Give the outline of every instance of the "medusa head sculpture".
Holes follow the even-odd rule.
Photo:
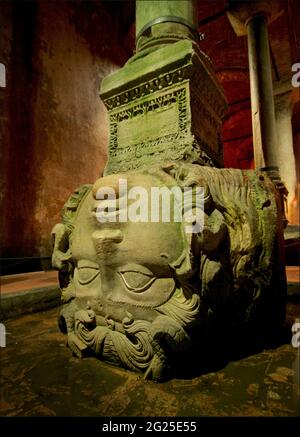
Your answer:
[[[264,329],[265,325],[281,323],[284,318],[284,275],[280,261],[279,239],[282,232],[278,209],[278,195],[272,182],[260,172],[251,170],[216,169],[192,164],[173,162],[147,169],[106,176],[97,180],[95,184],[83,186],[70,197],[62,211],[62,222],[56,225],[52,231],[54,239],[53,265],[59,272],[62,300],[59,316],[60,327],[67,335],[68,347],[79,357],[94,355],[110,363],[143,373],[145,377],[160,380],[167,376],[179,357],[186,357],[192,351],[200,352],[203,339],[222,325],[230,335],[245,327]],[[128,188],[140,187],[150,195],[153,187],[179,188],[183,194],[186,187],[203,189],[203,226],[197,232],[188,232],[184,216],[182,221],[157,219],[139,220],[119,220],[121,213],[133,203],[133,198],[126,203],[121,202],[120,180],[125,180]],[[96,195],[104,187],[109,187],[116,195],[114,199],[116,208],[110,211],[109,202]],[[97,210],[106,201],[107,214],[114,215],[114,220],[98,221]],[[172,196],[169,204],[173,211],[180,207]],[[191,210],[196,206],[191,201]]]

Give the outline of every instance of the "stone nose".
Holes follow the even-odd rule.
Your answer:
[[[97,246],[97,247],[106,246],[109,244],[114,244],[112,243],[118,244],[122,242],[124,237],[123,233],[118,229],[101,229],[103,230],[98,230],[94,232],[92,237],[95,242]]]

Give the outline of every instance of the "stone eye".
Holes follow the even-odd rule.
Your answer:
[[[118,273],[120,274],[120,275],[124,284],[127,288],[128,290],[136,292],[142,292],[148,289],[152,283],[156,280],[156,277],[151,274],[141,273],[143,272],[131,271],[123,271]]]
[[[79,268],[78,269],[78,281],[81,285],[85,285],[91,283],[100,273],[99,269],[91,267],[81,267]]]

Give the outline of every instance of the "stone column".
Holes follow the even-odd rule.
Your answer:
[[[277,136],[273,95],[272,76],[268,35],[268,22],[272,21],[279,15],[280,7],[277,2],[260,1],[254,2],[230,2],[227,15],[235,31],[238,36],[247,35],[248,39],[248,50],[250,81],[254,155],[255,167],[259,168],[279,166],[277,152]]]
[[[230,0],[227,15],[235,31],[238,36],[247,35],[248,41],[248,51],[250,82],[252,122],[254,154],[254,160],[255,168],[264,170],[275,184],[281,196],[282,219],[285,226],[287,222],[285,215],[285,198],[287,194],[287,190],[280,176],[280,161],[278,151],[278,140],[276,127],[270,54],[268,35],[268,22],[274,21],[279,15],[281,11],[281,6],[280,2],[276,0],[271,2],[266,0],[260,0],[255,2],[235,1]]]
[[[272,80],[272,76],[267,24],[267,19],[266,14],[262,13],[251,18],[247,24],[248,48],[249,69],[250,77],[251,103],[254,152],[254,160],[256,168],[279,166],[278,158],[276,153],[277,147],[277,137],[274,106]]]
[[[287,202],[287,217],[290,223],[294,222],[297,215],[296,206],[297,206],[296,191],[297,186],[296,165],[293,145],[292,122],[292,114],[291,91],[282,86],[274,89],[275,108],[276,124],[278,140],[278,147],[276,151],[279,165],[281,178],[282,178],[288,191]],[[288,84],[290,88],[290,82]]]
[[[136,43],[138,51],[146,48],[177,41],[186,38],[198,40],[197,25],[197,0],[178,0],[174,1],[166,0],[158,0],[152,1],[136,0]]]

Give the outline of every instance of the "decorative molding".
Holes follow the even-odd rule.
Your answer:
[[[113,109],[132,102],[141,98],[147,96],[170,86],[175,85],[181,82],[189,77],[189,70],[191,67],[190,63],[186,67],[174,69],[147,81],[142,82],[133,87],[127,89],[119,93],[112,96],[105,97],[105,94],[101,96],[103,101],[105,105],[109,111],[113,110]]]

